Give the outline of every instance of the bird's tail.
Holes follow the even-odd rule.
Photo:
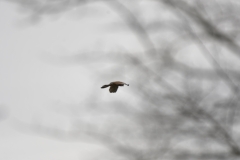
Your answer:
[[[100,88],[105,88],[109,87],[109,85],[104,85]]]
[[[128,84],[124,84],[128,86],[130,85]]]

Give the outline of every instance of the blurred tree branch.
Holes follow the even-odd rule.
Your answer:
[[[144,52],[140,53],[131,52],[107,53],[102,54],[100,50],[95,53],[78,53],[73,56],[57,57],[67,63],[92,62],[97,66],[101,63],[114,64],[107,72],[104,68],[104,73],[108,78],[115,73],[132,75],[131,80],[135,85],[131,87],[133,98],[129,101],[124,101],[115,100],[111,102],[106,102],[99,98],[95,103],[85,103],[88,108],[85,112],[80,112],[93,118],[90,123],[83,124],[82,118],[75,120],[80,124],[76,126],[79,132],[87,134],[99,140],[110,148],[116,151],[127,159],[145,160],[170,159],[226,159],[240,158],[239,134],[238,127],[240,123],[239,112],[239,82],[240,78],[239,65],[240,49],[238,36],[240,33],[239,29],[240,20],[237,16],[240,12],[240,4],[236,1],[178,0],[135,1],[105,0],[71,0],[47,1],[43,2],[39,0],[10,0],[29,10],[32,16],[41,17],[42,15],[59,14],[77,7],[84,2],[101,2],[109,6],[122,17],[132,33],[136,36],[140,44],[144,48]],[[141,3],[150,3],[150,12],[147,7],[142,8],[137,5]],[[152,16],[145,22],[144,17],[148,14]],[[89,126],[87,130],[81,129],[83,125]],[[51,134],[52,130],[48,130],[45,134]],[[143,14],[136,14],[135,10]],[[101,97],[99,94],[94,97]]]

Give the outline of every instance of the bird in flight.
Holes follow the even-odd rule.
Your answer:
[[[124,86],[125,85],[129,86],[130,85],[123,82],[119,81],[114,81],[116,82],[111,82],[110,84],[104,85],[100,88],[106,88],[110,86],[109,91],[110,93],[114,93],[117,92],[119,86]]]

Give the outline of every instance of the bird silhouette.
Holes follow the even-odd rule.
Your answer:
[[[119,86],[124,86],[125,85],[129,86],[130,85],[120,81],[114,81],[116,82],[111,82],[110,84],[104,85],[100,88],[103,88],[101,89],[106,88],[110,86],[109,91],[110,93],[114,93],[117,92]]]

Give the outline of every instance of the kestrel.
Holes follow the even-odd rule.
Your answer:
[[[111,82],[111,83],[107,85],[104,85],[100,88],[106,88],[110,86],[109,91],[110,93],[114,93],[117,92],[119,86],[124,86],[125,85],[129,86],[130,85],[120,81],[114,81],[116,82]]]

